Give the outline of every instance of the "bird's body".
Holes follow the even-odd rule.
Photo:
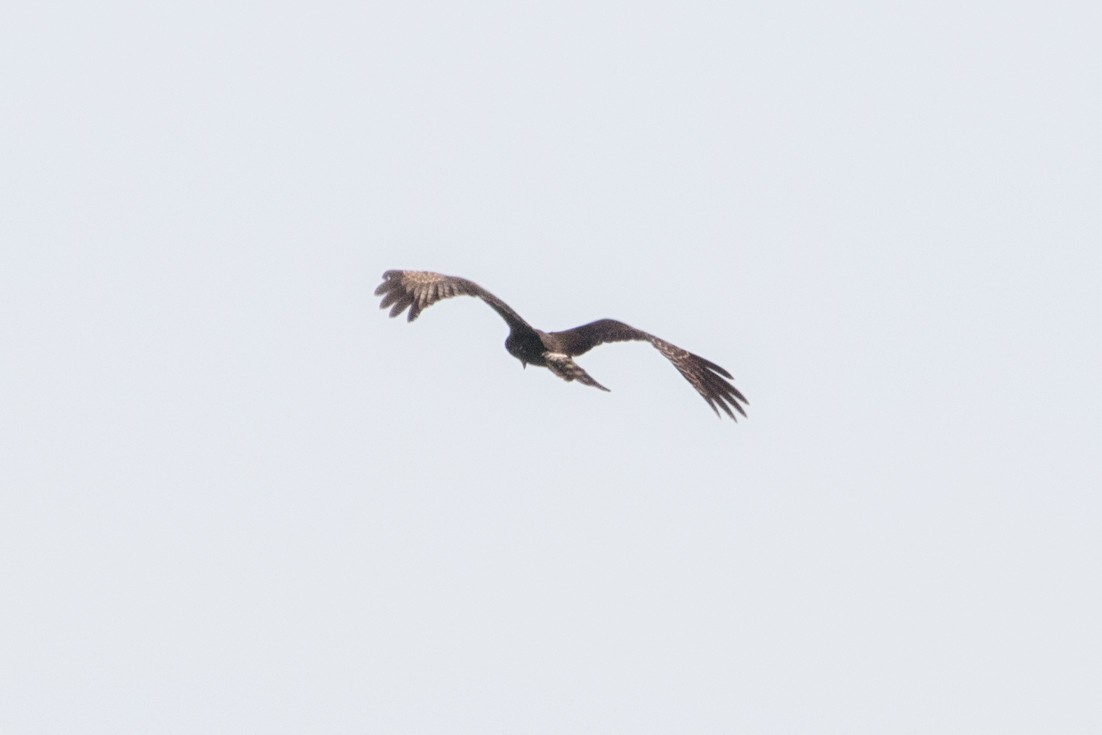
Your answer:
[[[731,407],[746,417],[742,403],[749,402],[729,381],[733,377],[720,366],[650,334],[615,320],[603,319],[564,331],[546,332],[534,328],[499,298],[467,279],[430,272],[390,270],[383,274],[384,281],[374,293],[383,296],[381,308],[391,307],[390,316],[396,317],[408,309],[408,321],[414,321],[423,309],[442,299],[460,295],[467,295],[482,299],[506,321],[510,329],[505,345],[508,352],[526,365],[545,367],[564,380],[578,382],[608,391],[572,360],[600,344],[623,341],[648,341],[680,371],[719,416],[720,407],[730,417],[737,420]]]

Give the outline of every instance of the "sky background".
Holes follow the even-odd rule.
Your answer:
[[[4,733],[913,733],[1102,732],[1102,516],[1098,379],[1102,361],[1102,53],[1094,2],[781,3],[14,2],[0,12],[0,727]],[[427,269],[473,278],[548,331],[611,316],[725,365],[750,401],[748,421],[721,420],[647,344],[607,345],[579,361],[611,394],[522,368],[503,348],[505,324],[473,298],[441,302],[412,324],[388,319],[371,293],[387,268]]]

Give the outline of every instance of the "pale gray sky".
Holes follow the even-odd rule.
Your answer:
[[[1094,3],[468,3],[21,3],[0,12],[0,482],[0,730],[6,733],[445,733],[1092,733],[1102,731],[1102,558],[1098,412],[1102,342],[1102,61]],[[547,330],[613,316],[725,365],[751,401],[747,422],[720,421],[666,362],[645,344],[604,346],[579,361],[611,394],[521,368],[504,350],[505,324],[471,298],[436,305],[413,324],[387,319],[371,293],[386,268],[425,268],[474,278]]]

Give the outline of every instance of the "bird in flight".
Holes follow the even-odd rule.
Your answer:
[[[742,405],[749,402],[731,382],[733,376],[724,368],[648,333],[612,319],[602,319],[564,331],[544,332],[531,326],[503,301],[472,281],[458,277],[423,271],[388,270],[383,275],[383,280],[374,293],[383,297],[379,308],[390,308],[390,317],[397,317],[408,309],[408,321],[412,322],[426,308],[440,300],[462,295],[473,296],[485,302],[503,318],[510,328],[504,347],[525,366],[529,364],[545,367],[565,381],[575,381],[605,391],[609,391],[572,360],[600,344],[625,341],[647,341],[667,358],[719,416],[720,408],[733,420],[738,421],[732,408],[746,418],[746,413]]]

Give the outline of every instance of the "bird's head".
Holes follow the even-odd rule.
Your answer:
[[[524,348],[521,340],[517,339],[511,332],[505,341],[505,347],[508,352],[519,360],[522,364],[522,368],[526,368],[527,362],[525,358]]]

